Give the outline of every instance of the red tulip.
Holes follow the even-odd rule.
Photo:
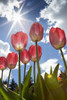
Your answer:
[[[31,26],[29,34],[32,41],[37,42],[35,41],[40,41],[43,37],[43,27],[41,26],[42,25],[36,22],[33,24],[31,25],[33,26]]]
[[[4,57],[0,57],[0,70],[3,70],[7,68],[7,59]]]
[[[30,61],[30,57],[29,53],[26,49],[20,53],[20,59],[22,63],[26,64]]]
[[[49,39],[51,44],[54,48],[59,49],[65,46],[66,42],[66,38],[64,30],[63,30],[59,28],[53,28],[53,26],[50,30],[49,35]]]
[[[11,38],[11,42],[15,50],[18,51],[20,50],[21,51],[26,47],[28,42],[28,38],[27,34],[26,34],[22,32],[17,32],[16,34],[12,34]]]
[[[13,69],[15,68],[17,63],[18,59],[17,53],[13,52],[11,54],[10,52],[7,56],[7,60],[8,68]]]
[[[36,47],[37,46],[33,45],[32,46],[31,45],[29,49],[30,59],[35,62],[37,61],[36,52]],[[40,59],[42,54],[42,50],[40,46],[38,45],[37,44],[38,51],[38,55],[40,61]]]

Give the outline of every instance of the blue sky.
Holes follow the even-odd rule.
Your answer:
[[[59,27],[63,29],[65,32],[67,37],[67,0],[49,0],[24,0],[24,2],[22,2],[22,0],[5,0],[0,0],[0,56],[4,56],[6,57],[9,52],[13,52],[13,51],[17,53],[14,49],[11,44],[11,36],[14,32],[15,33],[19,31],[22,31],[28,34],[29,39],[28,44],[26,48],[27,49],[29,49],[30,45],[34,44],[31,40],[29,36],[29,31],[30,27],[34,22],[38,22],[43,26],[44,30],[44,35],[43,40],[37,43],[42,47],[42,56],[40,60],[40,62],[41,72],[43,76],[45,71],[49,73],[50,68],[52,65],[53,69],[54,69],[57,63],[60,63],[60,68],[63,72],[64,71],[64,67],[60,52],[58,51],[60,50],[55,50],[51,45],[49,41],[49,31],[52,26],[55,27]],[[15,21],[14,14],[15,14],[21,9],[20,15],[23,14],[23,16],[21,17],[21,21],[20,25],[18,22],[15,23],[12,29],[11,28],[13,24]],[[14,78],[17,83],[18,81],[18,67],[16,67],[13,71],[12,69],[11,78]],[[7,79],[9,73],[9,69],[6,69],[4,72],[4,76],[3,78],[4,80]],[[67,62],[67,44],[63,49],[64,55]],[[21,69],[22,79],[23,81],[23,76],[24,66],[25,65],[21,64]],[[27,65],[27,72],[31,64],[33,67],[33,62],[29,61],[31,62]],[[33,69],[32,71],[32,79],[33,77]],[[36,71],[37,73],[37,69],[36,67]],[[8,35],[9,32],[9,37]],[[24,4],[24,6],[22,5]],[[22,7],[23,6],[23,9]],[[60,71],[59,72],[60,74]]]

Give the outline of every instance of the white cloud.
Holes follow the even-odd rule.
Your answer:
[[[58,60],[56,59],[50,59],[45,62],[41,64],[40,63],[41,70],[45,71],[42,73],[42,75],[43,77],[46,71],[49,75],[50,73],[50,69],[52,65],[52,71],[53,71],[58,63]],[[60,70],[58,70],[58,76],[60,74]],[[59,65],[59,69],[63,66]]]
[[[48,4],[50,4],[52,0],[43,0]]]
[[[66,62],[67,60],[67,54],[64,55]]]
[[[6,57],[8,53],[12,52],[10,51],[10,47],[9,43],[5,42],[4,43],[1,39],[0,42],[0,58],[2,56]]]
[[[67,48],[62,48],[63,53],[66,61],[67,61]],[[61,55],[60,49],[59,52]],[[62,59],[62,56],[61,57]]]
[[[9,75],[9,69],[7,69],[3,71],[3,80],[7,80],[7,79]],[[0,69],[0,79],[1,77],[1,73],[2,73]],[[12,79],[12,73],[10,76],[10,79]]]
[[[52,26],[54,25],[52,24],[56,24],[54,26],[57,27],[62,28],[65,32],[67,36],[67,0],[52,0],[52,2],[45,8],[42,10],[41,9],[39,20],[40,18],[47,19],[48,19],[48,25],[51,25],[48,27]],[[48,2],[49,1],[50,3],[51,0],[44,0]]]
[[[49,36],[48,35],[44,37],[43,38],[40,42],[47,43],[49,42]]]
[[[13,17],[15,13],[14,7],[20,8],[18,7],[20,7],[20,3],[24,0],[19,1],[17,0],[0,0],[0,17],[6,17],[9,22]]]

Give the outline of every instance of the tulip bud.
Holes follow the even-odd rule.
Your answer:
[[[54,48],[59,49],[65,46],[66,42],[66,38],[64,30],[63,30],[59,28],[53,28],[53,26],[50,30],[49,35],[49,39],[51,44]]]
[[[28,51],[26,49],[20,53],[20,59],[23,64],[27,64],[30,60],[30,56]]]
[[[17,32],[16,34],[12,34],[11,38],[11,42],[13,46],[16,51],[21,51],[26,47],[28,42],[28,38],[27,34],[26,34],[22,32]]]
[[[5,70],[7,67],[7,59],[4,57],[0,57],[0,70]]]
[[[42,25],[36,22],[33,24],[31,25],[33,26],[31,26],[29,34],[32,41],[34,41],[34,42],[42,40],[43,36],[43,27],[41,26]]]
[[[14,52],[10,53],[7,55],[7,62],[8,68],[13,69],[15,68],[18,60],[18,57],[16,53]]]
[[[30,46],[29,51],[31,61],[36,62],[37,61],[36,52],[36,46],[35,45],[31,45],[33,46]],[[42,50],[40,46],[38,45],[37,44],[38,51],[38,55],[40,61],[40,59],[42,54]]]

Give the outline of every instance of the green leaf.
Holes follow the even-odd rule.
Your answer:
[[[26,89],[29,83],[31,74],[32,66],[31,66],[26,77],[25,82],[24,80],[24,85],[22,91],[22,96],[24,97]]]
[[[45,83],[49,93],[51,96],[51,100],[67,100],[66,96],[64,92],[60,86],[55,76],[48,77],[48,74],[45,74]],[[49,99],[48,98],[48,100],[49,100]]]
[[[52,65],[50,69],[50,74],[52,74]]]
[[[16,93],[5,87],[2,82],[0,78],[0,91],[3,96],[5,100],[19,100],[19,97],[21,100],[25,100],[22,98],[20,98],[20,96]]]
[[[56,65],[58,66],[56,66],[52,75],[56,77],[57,78],[58,71],[59,67],[59,64]]]
[[[6,100],[4,98],[0,93],[0,100]]]
[[[18,93],[18,85],[16,85],[15,92]]]

